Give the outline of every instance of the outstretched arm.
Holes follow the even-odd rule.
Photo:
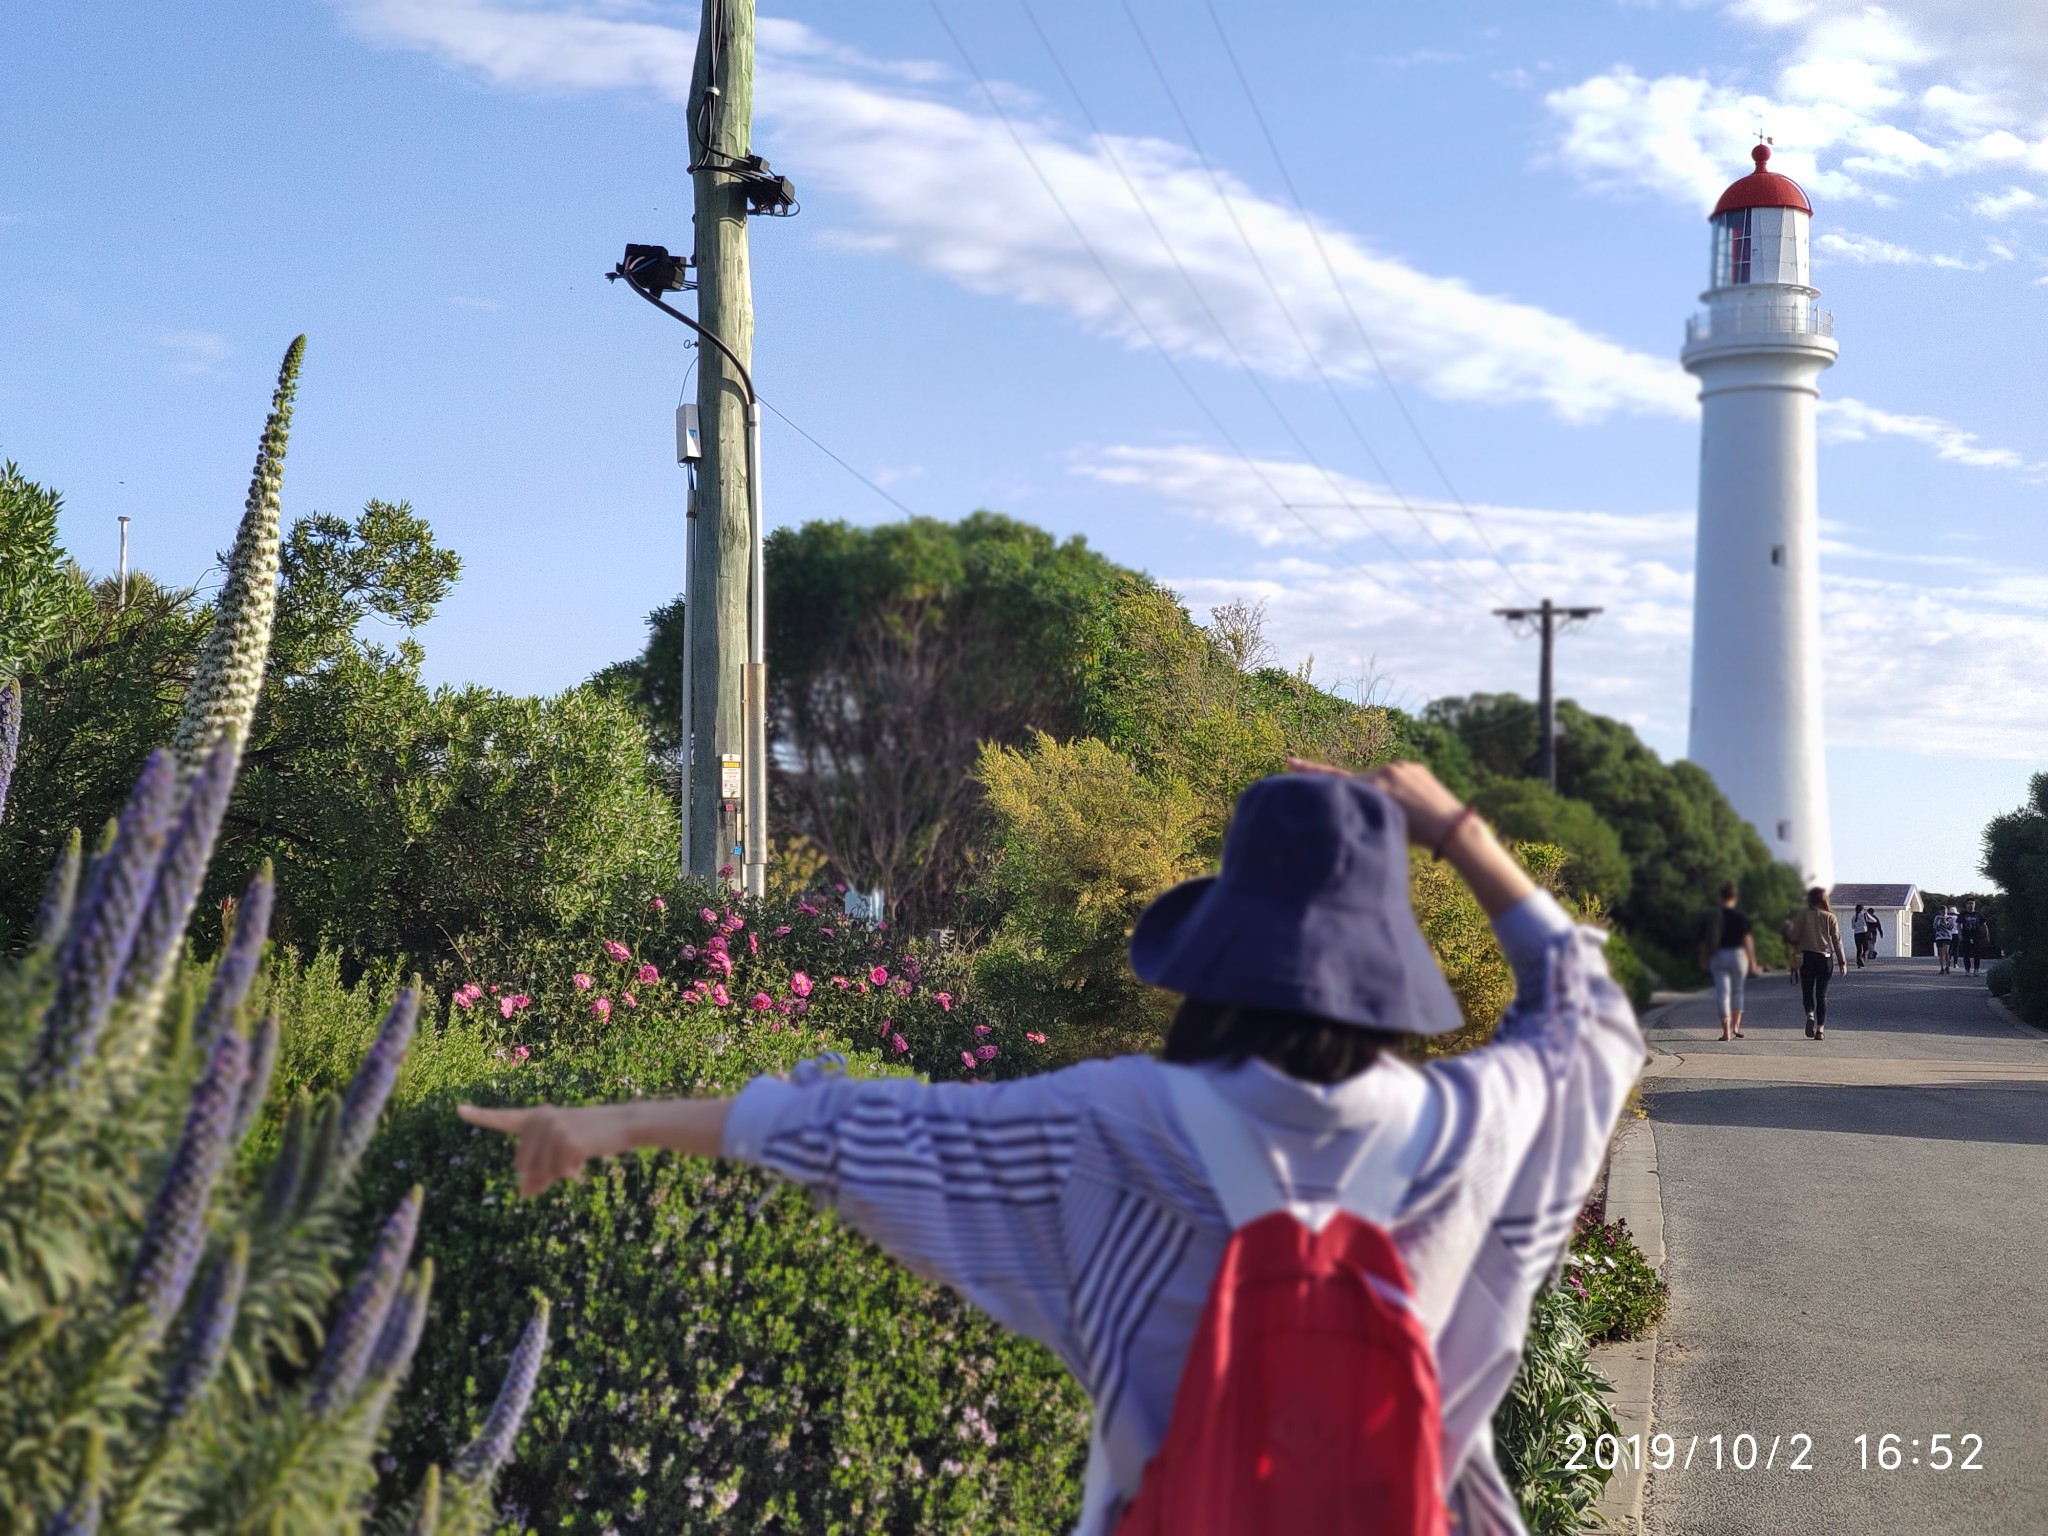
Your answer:
[[[539,1106],[521,1109],[490,1109],[464,1104],[457,1110],[465,1121],[517,1137],[516,1165],[522,1196],[535,1197],[559,1179],[580,1177],[586,1162],[643,1147],[660,1148],[698,1156],[719,1157],[731,1099],[725,1098],[636,1101],[584,1107]]]

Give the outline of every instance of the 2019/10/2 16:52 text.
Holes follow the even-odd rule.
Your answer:
[[[1678,1436],[1662,1431],[1648,1438],[1646,1462],[1644,1436],[1603,1434],[1590,1441],[1578,1432],[1569,1436],[1567,1469],[1580,1470],[1590,1464],[1607,1471],[1625,1467],[1661,1471],[1711,1470],[1804,1472],[1815,1470],[1816,1440],[1806,1432],[1772,1434],[1767,1445],[1760,1435],[1749,1433]],[[1842,1449],[1853,1447],[1858,1470],[1887,1472],[1920,1468],[1935,1471],[1983,1472],[1983,1437],[1975,1433],[1940,1432],[1916,1438],[1889,1431],[1874,1436],[1866,1432],[1856,1435]]]

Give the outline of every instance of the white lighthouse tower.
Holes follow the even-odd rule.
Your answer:
[[[1770,149],[1760,144],[1753,152],[1756,170],[1731,184],[1712,212],[1712,273],[1703,311],[1689,320],[1682,362],[1700,381],[1703,407],[1688,757],[1708,771],[1776,857],[1797,866],[1807,883],[1829,884],[1834,878],[1824,752],[1820,654],[1815,412],[1818,375],[1837,358],[1831,315],[1817,308],[1809,271],[1810,202],[1795,181],[1767,169]]]

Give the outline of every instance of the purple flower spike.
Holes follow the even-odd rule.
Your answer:
[[[206,998],[194,1026],[194,1036],[204,1048],[224,1030],[231,1028],[256,971],[267,936],[274,895],[274,883],[267,863],[251,880],[235,913],[233,933],[215,969]]]
[[[249,1066],[230,1136],[230,1144],[238,1147],[254,1123],[266,1099],[276,1061],[281,1031],[277,1015],[273,1012],[266,1016],[250,1043]]]
[[[52,871],[45,889],[37,920],[37,948],[44,952],[55,952],[63,943],[73,915],[82,865],[82,844],[79,832],[74,828],[64,852]]]
[[[425,1327],[434,1274],[432,1259],[426,1259],[404,1282],[399,1296],[378,1336],[369,1361],[367,1375],[376,1390],[386,1390],[397,1385],[411,1362]]]
[[[229,1151],[229,1136],[246,1072],[246,1046],[241,1036],[231,1031],[220,1040],[194,1091],[184,1130],[147,1219],[131,1277],[131,1300],[145,1305],[159,1326],[167,1324],[184,1300],[204,1243],[206,1217],[214,1187]]]
[[[22,699],[18,681],[11,679],[0,685],[0,820],[4,820],[8,791],[18,752]]]
[[[150,756],[120,817],[114,841],[106,854],[94,860],[59,966],[57,992],[47,1012],[35,1071],[39,1081],[76,1074],[91,1057],[111,1007],[161,859],[176,790],[176,769],[168,754],[160,750]]]
[[[44,1536],[97,1536],[101,1515],[101,1501],[99,1489],[95,1486],[88,1490],[81,1490],[45,1530]]]
[[[349,1088],[342,1105],[336,1150],[331,1176],[345,1184],[373,1135],[378,1119],[392,1089],[416,1028],[419,1001],[417,993],[408,987],[399,994]]]
[[[452,1464],[450,1478],[474,1488],[487,1488],[511,1452],[531,1398],[545,1354],[549,1321],[549,1305],[544,1299],[526,1327],[508,1363],[507,1373],[484,1427]]]
[[[238,1233],[231,1247],[216,1259],[197,1298],[190,1325],[162,1399],[162,1419],[167,1425],[183,1417],[210,1384],[224,1360],[233,1335],[247,1272],[248,1240],[246,1233]]]
[[[385,1223],[375,1246],[350,1290],[328,1336],[325,1350],[315,1373],[308,1402],[315,1416],[347,1406],[360,1386],[378,1340],[383,1331],[404,1276],[416,1235],[423,1191],[416,1185]]]
[[[197,900],[239,766],[239,745],[232,739],[221,741],[208,755],[185,791],[184,802],[171,831],[121,982],[121,998],[149,1003],[159,998],[179,954],[189,918]],[[210,1045],[210,1037],[200,1035],[202,1047]]]

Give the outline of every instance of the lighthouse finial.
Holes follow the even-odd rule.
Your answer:
[[[1752,157],[1757,173],[1761,174],[1766,171],[1771,152],[1770,142],[1767,140],[1758,144],[1752,151]]]

